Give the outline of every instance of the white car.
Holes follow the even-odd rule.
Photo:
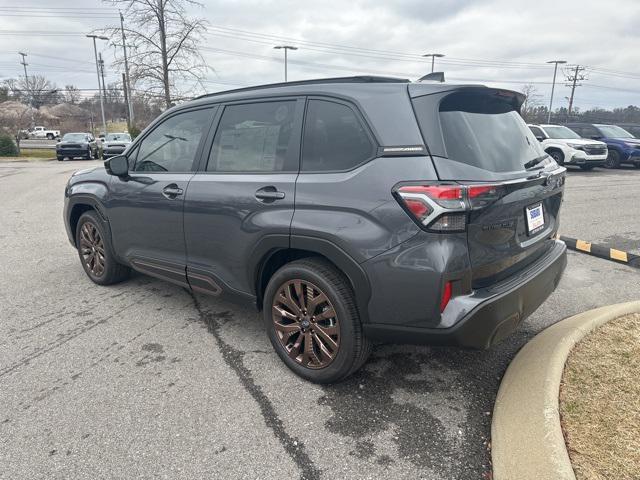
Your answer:
[[[127,133],[108,133],[102,140],[102,150],[103,158],[105,159],[122,154],[128,145],[132,143],[132,137]]]
[[[533,134],[542,144],[544,150],[560,165],[574,165],[578,166],[584,170],[590,170],[598,166],[603,166],[608,154],[607,145],[603,142],[582,138],[572,130],[564,126],[558,125],[528,125]]]

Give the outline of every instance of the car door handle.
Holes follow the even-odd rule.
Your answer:
[[[179,188],[176,184],[170,184],[164,188],[162,192],[163,196],[164,196],[169,199],[174,199],[178,196],[183,194],[183,189]]]
[[[285,198],[285,192],[279,191],[273,186],[267,186],[269,187],[264,187],[255,192],[255,196],[258,200],[269,201],[273,201]]]

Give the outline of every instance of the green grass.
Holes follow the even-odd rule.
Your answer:
[[[20,156],[23,157],[54,159],[56,156],[55,150],[49,149],[32,149],[22,148],[20,151]]]

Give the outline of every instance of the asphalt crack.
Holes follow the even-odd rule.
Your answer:
[[[196,309],[201,320],[206,324],[209,331],[213,336],[226,364],[235,372],[245,390],[249,393],[259,406],[263,418],[268,428],[271,429],[287,453],[301,471],[301,480],[313,480],[320,479],[322,472],[314,463],[309,456],[303,442],[297,438],[292,436],[287,432],[272,403],[259,385],[254,380],[251,372],[244,363],[243,358],[245,353],[225,342],[220,335],[221,319],[231,317],[232,313],[227,311],[214,313],[204,310],[197,298],[191,291],[186,290],[193,300]]]

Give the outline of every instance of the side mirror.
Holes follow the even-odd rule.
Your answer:
[[[542,142],[546,139],[542,136],[536,136],[536,139],[540,142]]]
[[[106,170],[111,175],[122,177],[128,177],[128,161],[127,157],[123,155],[118,155],[120,156],[115,156],[109,159],[104,162]]]

